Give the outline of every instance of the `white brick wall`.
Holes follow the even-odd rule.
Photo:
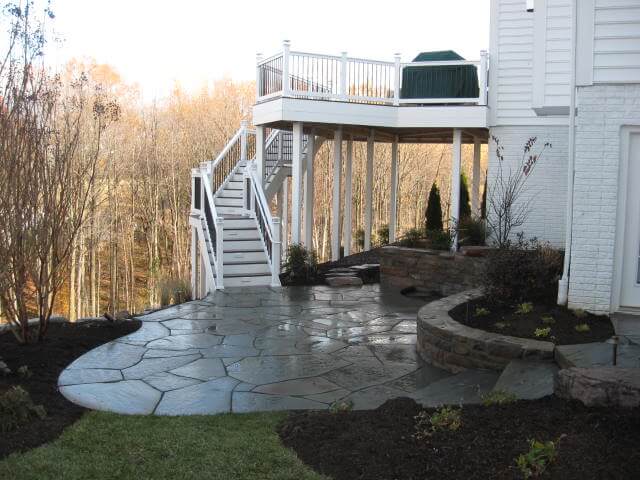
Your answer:
[[[529,137],[538,137],[534,151],[538,152],[545,142],[551,142],[552,148],[546,148],[544,155],[527,181],[526,188],[521,198],[522,201],[531,201],[531,210],[526,222],[523,226],[516,229],[513,233],[524,232],[527,238],[535,237],[549,242],[558,248],[564,248],[566,215],[567,161],[568,128],[557,126],[519,126],[515,127],[494,127],[490,129],[490,134],[498,138],[503,146],[506,168],[516,168],[522,160],[523,148]],[[491,192],[491,182],[495,178],[497,161],[494,141],[489,141],[489,192]]]
[[[630,85],[600,85],[578,88],[578,109],[576,143],[576,160],[574,202],[574,217],[572,237],[571,271],[569,297],[569,305],[573,308],[582,308],[594,312],[609,313],[611,306],[611,300],[614,264],[614,248],[616,228],[618,181],[619,173],[621,126],[640,125],[640,84]]]

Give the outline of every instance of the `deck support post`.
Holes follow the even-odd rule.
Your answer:
[[[389,242],[391,243],[395,242],[396,238],[397,212],[397,200],[398,178],[398,148],[399,136],[395,135],[392,145],[391,154],[391,171],[390,173],[391,177],[390,181],[391,185],[389,211]]]
[[[365,204],[364,227],[364,250],[367,251],[371,249],[372,221],[373,213],[372,209],[373,195],[373,168],[374,146],[374,130],[370,129],[367,141],[366,177],[365,182]]]
[[[301,244],[302,194],[303,142],[303,126],[302,122],[293,122],[292,168],[292,189],[291,212],[291,244]]]
[[[475,215],[480,216],[480,185],[481,141],[479,137],[474,137],[473,163],[472,178],[471,203],[472,213]]]
[[[457,231],[459,219],[460,201],[460,185],[461,163],[461,130],[454,127],[453,132],[452,155],[451,182],[450,217],[449,229],[452,235],[451,251],[456,252],[458,247],[458,238]]]
[[[315,131],[311,128],[307,142],[306,165],[304,179],[304,244],[306,248],[313,249],[314,199],[314,168],[315,146]]]
[[[351,254],[350,250],[351,246],[352,214],[352,168],[353,146],[353,141],[351,135],[347,141],[346,152],[345,175],[345,195],[344,206],[343,229],[343,237],[344,255],[347,256]]]
[[[332,207],[331,247],[331,251],[332,261],[340,260],[340,205],[342,158],[342,127],[340,126],[334,131],[333,172],[333,184]]]
[[[198,256],[197,241],[198,241],[197,234],[197,230],[195,226],[191,226],[191,290],[193,293],[194,298],[198,299],[200,298],[200,294],[198,290],[197,279],[197,263],[199,260]]]
[[[256,126],[256,135],[255,139],[256,145],[256,151],[255,156],[257,169],[257,173],[259,180],[260,178],[261,185],[264,185],[265,177],[265,128],[262,126]]]

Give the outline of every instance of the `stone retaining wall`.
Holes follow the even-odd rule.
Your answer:
[[[429,363],[454,373],[468,369],[481,368],[502,371],[511,360],[518,359],[553,361],[554,343],[514,337],[487,332],[466,326],[452,319],[448,312],[459,304],[481,296],[480,290],[472,290],[453,295],[430,303],[420,309],[417,321],[417,350],[421,357]]]
[[[411,287],[416,287],[439,293],[445,296],[482,286],[483,268],[486,258],[440,251],[391,246],[380,249],[380,279],[381,285],[399,290]]]

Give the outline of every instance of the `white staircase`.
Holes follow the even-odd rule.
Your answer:
[[[265,147],[265,179],[261,182],[255,162],[255,133],[244,124],[214,161],[202,163],[200,167],[192,170],[192,209],[190,219],[192,230],[192,285],[194,296],[200,298],[215,289],[221,289],[227,286],[279,286],[280,260],[280,220],[271,216],[269,201],[265,194],[269,187],[279,189],[283,179],[290,174],[291,148],[291,132],[273,131],[268,137]]]

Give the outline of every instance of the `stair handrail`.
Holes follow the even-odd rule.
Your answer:
[[[209,234],[214,264],[215,276],[215,289],[224,289],[224,264],[223,260],[224,254],[223,249],[224,219],[218,213],[215,204],[211,183],[212,174],[210,165],[206,164],[201,168],[203,179],[202,183],[204,192],[203,199],[204,214],[202,216],[207,227],[207,233]],[[210,214],[213,224],[213,230],[209,224],[206,209],[208,205]],[[216,235],[211,239],[212,232]]]
[[[272,216],[269,206],[263,191],[262,182],[259,176],[256,161],[251,161],[248,165],[245,171],[244,182],[245,187],[244,197],[246,202],[245,207],[248,210],[255,216],[263,240],[272,277],[271,286],[281,286],[279,276],[280,272],[281,252],[280,223],[280,218]]]

